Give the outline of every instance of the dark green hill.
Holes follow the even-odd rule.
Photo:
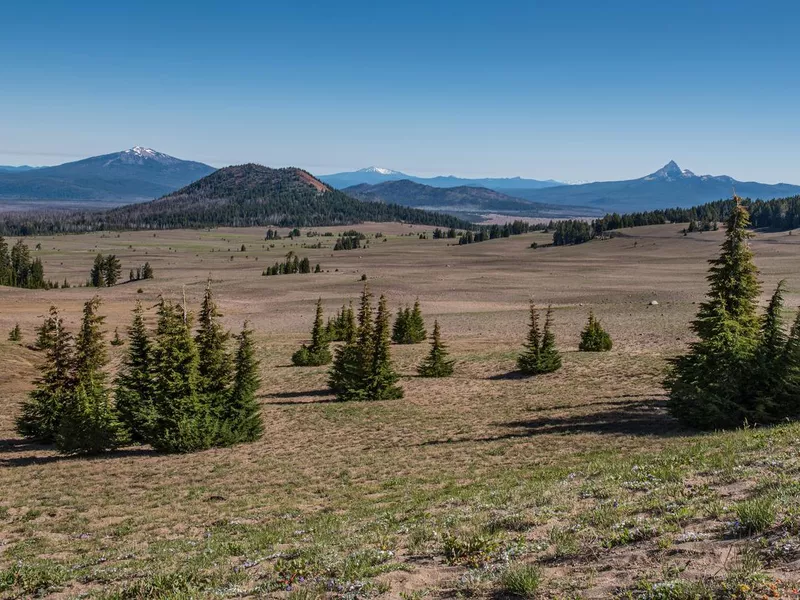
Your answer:
[[[63,215],[41,213],[9,214],[0,225],[0,230],[8,234],[84,231],[97,230],[195,228],[225,226],[280,226],[303,227],[353,224],[368,221],[386,222],[397,221],[441,227],[470,228],[472,224],[449,215],[391,204],[361,201],[329,187],[305,171],[295,168],[272,169],[253,163],[223,168],[177,191],[150,202],[129,205],[102,212],[86,212]]]

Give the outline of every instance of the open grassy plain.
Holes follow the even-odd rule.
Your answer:
[[[705,293],[706,261],[717,253],[722,231],[681,235],[678,225],[632,228],[616,238],[572,247],[529,249],[531,241],[549,242],[547,234],[531,234],[465,246],[416,236],[427,228],[384,224],[358,226],[362,232],[384,234],[365,249],[333,252],[331,236],[264,242],[262,228],[96,234],[29,238],[50,279],[85,282],[96,252],[117,254],[124,272],[150,261],[156,278],[98,290],[79,288],[39,291],[0,288],[0,598],[170,598],[315,597],[432,599],[453,597],[632,598],[737,598],[796,597],[800,566],[799,425],[704,435],[683,429],[665,413],[661,381],[668,360],[691,341],[688,325]],[[247,318],[256,330],[263,383],[261,394],[267,433],[259,443],[172,457],[135,447],[94,459],[61,457],[50,449],[17,439],[13,423],[41,356],[26,347],[51,303],[58,306],[74,330],[83,302],[98,292],[109,331],[125,332],[136,297],[152,307],[161,293],[197,307],[210,276],[227,325],[236,331]],[[289,368],[289,356],[309,334],[316,298],[322,297],[328,315],[360,293],[364,273],[374,294],[386,294],[393,308],[420,298],[429,327],[437,317],[457,364],[454,378],[429,381],[413,376],[429,345],[392,347],[405,391],[404,400],[372,403],[336,403],[326,389],[326,368]],[[527,380],[509,375],[526,334],[528,297],[555,307],[557,343],[565,355],[559,372]],[[758,233],[752,244],[767,293],[781,277],[788,280],[787,306],[800,304],[800,234]],[[603,354],[577,353],[578,336],[591,307],[614,338],[614,350]],[[260,272],[292,250],[321,265],[324,273],[262,277]],[[16,321],[24,331],[23,347],[5,340]],[[126,348],[111,348],[115,365]],[[322,249],[302,248],[321,240]]]

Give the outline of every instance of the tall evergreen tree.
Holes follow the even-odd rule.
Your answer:
[[[800,414],[800,311],[798,309],[785,346],[783,359],[784,367],[784,383],[780,400],[781,409],[785,416],[796,417]]]
[[[321,298],[317,300],[315,319],[312,330],[312,338],[310,346],[302,345],[302,347],[292,355],[292,363],[296,366],[319,366],[328,364],[332,361],[332,357],[329,347],[328,337],[325,330],[324,324],[322,303]]]
[[[548,305],[546,313],[545,321],[540,352],[541,359],[540,362],[540,372],[545,373],[554,372],[562,367],[562,363],[561,356],[555,345],[555,336],[552,330],[553,324],[553,312],[552,305]]]
[[[372,400],[383,400],[403,398],[403,390],[397,383],[399,377],[395,371],[391,361],[390,350],[390,317],[386,297],[381,295],[376,316],[372,343],[370,348],[372,357],[371,364],[366,378],[367,382],[365,399]]]
[[[419,299],[417,298],[413,306],[409,319],[409,328],[411,333],[412,343],[420,343],[427,338],[427,334],[421,310]]]
[[[522,372],[529,375],[535,375],[553,372],[561,368],[561,357],[555,346],[555,339],[552,330],[552,306],[548,306],[545,323],[544,330],[540,328],[538,311],[532,300],[530,306],[530,322],[528,336],[524,350],[517,360],[518,369]]]
[[[94,454],[117,447],[125,441],[124,432],[111,402],[104,369],[107,363],[107,355],[102,328],[104,318],[97,313],[101,302],[97,296],[84,304],[82,324],[75,341],[74,386],[73,393],[69,394],[63,406],[61,419],[56,436],[56,446],[59,451],[66,454]]]
[[[430,352],[424,361],[418,368],[418,374],[423,377],[448,377],[452,375],[454,362],[448,358],[448,353],[446,345],[441,340],[441,334],[438,320],[435,320]]]
[[[736,427],[748,420],[752,422],[756,415],[746,397],[749,386],[748,379],[752,374],[753,357],[759,343],[760,333],[756,308],[760,288],[748,241],[749,215],[737,198],[726,224],[726,237],[719,257],[710,261],[708,299],[701,305],[692,327],[699,339],[691,345],[689,353],[674,360],[672,371],[665,384],[669,392],[668,408],[672,414],[686,424],[705,429]]]
[[[154,419],[153,398],[154,394],[152,346],[145,327],[142,303],[137,301],[133,314],[133,320],[128,329],[128,337],[129,343],[125,360],[116,381],[115,392],[116,404],[120,419],[127,429],[133,442],[142,443],[147,441]]]
[[[17,430],[23,437],[35,438],[48,442],[54,441],[61,421],[62,409],[73,389],[74,352],[71,335],[64,327],[63,320],[55,307],[51,307],[49,317],[49,331],[52,331],[45,347],[46,355],[45,360],[39,370],[40,374],[35,383],[35,389],[31,392],[28,400],[23,404],[21,413],[16,422]]]
[[[169,452],[189,452],[211,447],[216,439],[216,421],[212,417],[208,406],[201,399],[198,393],[198,352],[191,333],[191,317],[184,306],[179,306],[162,298],[158,306],[158,321],[153,352],[154,391],[153,402],[155,416],[148,441],[157,449]]]
[[[93,266],[90,272],[90,284],[94,287],[102,287],[105,283],[104,273],[105,265],[105,260],[102,254],[97,254],[95,258]]]
[[[337,399],[344,401],[364,399],[365,387],[371,368],[373,341],[373,328],[371,300],[372,296],[366,283],[361,296],[361,301],[358,316],[358,323],[356,331],[352,332],[352,337],[337,349],[334,362],[329,375],[329,386],[337,393]]]
[[[4,238],[0,235],[0,286],[11,286],[13,278],[12,275],[12,264],[8,244]]]
[[[121,264],[118,258],[114,255],[109,255],[105,257],[103,267],[103,282],[108,287],[115,285],[119,280],[121,273]]]
[[[238,343],[235,359],[235,374],[223,415],[220,437],[220,443],[224,445],[255,441],[263,435],[264,428],[259,406],[256,398],[256,394],[260,385],[260,379],[258,371],[258,362],[255,356],[255,349],[252,337],[253,333],[246,322],[237,339]]]
[[[215,405],[215,398],[222,402],[225,397],[231,382],[233,370],[231,357],[227,347],[230,336],[224,329],[219,320],[222,316],[213,298],[210,280],[206,286],[198,320],[199,324],[195,340],[198,353],[198,393],[208,395],[210,404]]]

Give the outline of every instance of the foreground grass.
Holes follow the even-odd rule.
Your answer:
[[[465,420],[454,434],[442,438],[441,410],[456,426],[454,411],[406,400],[394,403],[332,404],[313,401],[278,405],[273,426],[295,426],[293,447],[276,456],[258,445],[181,457],[152,456],[145,448],[99,460],[62,460],[37,448],[5,446],[4,488],[0,594],[6,598],[56,595],[98,598],[207,598],[279,595],[299,597],[373,597],[387,592],[406,597],[505,594],[532,598],[537,589],[555,597],[617,596],[642,598],[747,597],[779,589],[778,568],[800,558],[800,503],[796,447],[800,425],[702,435],[671,430],[669,435],[653,436],[652,427],[670,423],[658,398],[643,416],[637,398],[569,405],[550,398],[535,408],[495,403],[493,414],[526,413],[529,419],[505,424],[505,435],[491,435],[479,414]],[[347,456],[300,451],[308,433],[319,435],[320,451],[340,427],[346,437],[362,428],[384,435],[349,437]],[[520,392],[552,392],[559,379],[502,381],[508,399]],[[644,383],[657,361],[608,357],[628,364]],[[585,356],[568,356],[566,370],[584,367]],[[593,381],[602,390],[613,384],[601,371]],[[246,479],[256,472],[263,487],[255,490]],[[323,377],[325,371],[306,370],[306,378]],[[565,441],[573,450],[551,454]],[[618,572],[635,564],[635,575]]]

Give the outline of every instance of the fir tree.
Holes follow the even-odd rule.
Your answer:
[[[336,350],[335,358],[329,376],[329,384],[331,388],[337,395],[337,399],[342,401],[364,399],[366,381],[370,372],[371,366],[373,335],[371,296],[367,285],[365,284],[361,297],[357,328],[350,333],[344,344]]]
[[[590,311],[588,321],[586,326],[581,333],[581,340],[579,344],[579,350],[586,352],[599,352],[612,350],[612,341],[610,335],[605,331],[600,323],[596,318],[592,310]]]
[[[115,328],[114,332],[114,336],[110,342],[112,346],[120,346],[124,344],[123,340],[121,339],[119,335],[118,328]]]
[[[692,327],[699,339],[691,345],[689,353],[674,360],[672,371],[665,383],[669,393],[668,407],[671,413],[686,424],[705,429],[736,427],[748,420],[752,422],[754,416],[747,400],[748,379],[752,373],[753,356],[759,343],[759,320],[755,310],[760,289],[748,241],[749,215],[737,198],[727,222],[726,237],[719,257],[710,261],[708,299],[701,305]]]
[[[109,255],[105,257],[103,267],[103,282],[108,288],[114,285],[118,282],[121,272],[121,264],[118,258],[114,255]]]
[[[555,345],[555,337],[552,331],[553,314],[552,305],[548,305],[540,350],[540,373],[551,373],[561,368],[562,364],[561,356]]]
[[[238,343],[235,359],[235,374],[227,402],[224,406],[221,429],[219,440],[222,445],[228,445],[238,443],[255,441],[263,435],[264,428],[259,406],[256,397],[260,384],[258,369],[258,362],[255,356],[255,349],[252,337],[252,332],[246,322],[241,332],[237,337]]]
[[[382,294],[380,298],[373,333],[373,340],[369,349],[372,359],[366,379],[364,399],[371,400],[380,400],[397,399],[403,397],[403,389],[397,385],[399,377],[395,371],[391,362],[390,351],[390,332],[389,313],[386,298]]]
[[[211,447],[216,439],[216,423],[210,414],[209,408],[200,398],[198,392],[198,352],[191,333],[191,317],[183,306],[178,306],[162,298],[158,306],[158,321],[153,353],[154,390],[153,395],[154,418],[148,441],[157,449],[169,452],[190,452]]]
[[[110,392],[106,383],[106,375],[103,369],[107,363],[107,354],[102,329],[104,318],[97,313],[101,299],[95,297],[85,303],[81,327],[76,337],[74,371],[74,388],[63,405],[61,418],[56,436],[56,446],[59,451],[66,454],[94,454],[117,447],[125,441],[123,428],[118,419],[110,398]]]
[[[71,334],[64,328],[63,321],[55,307],[51,307],[49,316],[48,341],[45,360],[39,370],[40,374],[35,383],[35,389],[31,392],[28,400],[23,404],[21,413],[16,422],[17,431],[25,437],[34,438],[47,442],[54,441],[61,419],[62,409],[73,389],[74,353]]]
[[[133,442],[142,443],[147,441],[154,419],[153,397],[154,391],[152,346],[145,327],[143,309],[140,301],[137,301],[132,322],[128,330],[129,345],[126,357],[116,381],[115,394],[116,404],[120,419],[127,429]]]
[[[312,330],[312,340],[310,346],[301,345],[303,346],[292,355],[292,363],[296,366],[319,366],[329,364],[332,360],[332,356],[330,351],[328,338],[324,326],[322,301],[319,298],[316,305],[316,312],[314,324]]]
[[[524,373],[533,375],[538,373],[542,341],[541,331],[539,325],[539,315],[533,302],[531,299],[529,308],[530,322],[528,335],[523,353],[517,358],[517,366],[520,371]]]
[[[409,333],[410,311],[408,307],[404,308],[400,307],[398,308],[393,328],[392,337],[392,341],[398,344],[408,344],[412,342],[408,341],[410,337]]]
[[[427,338],[427,334],[421,310],[419,299],[416,299],[409,318],[409,327],[412,343],[420,343]]]
[[[222,316],[213,298],[210,280],[206,286],[198,321],[199,325],[195,339],[198,355],[198,382],[197,389],[199,393],[207,395],[211,404],[215,404],[215,398],[221,400],[226,396],[232,377],[233,370],[231,357],[227,349],[230,334],[224,330],[219,320]]]
[[[16,323],[13,329],[9,332],[8,340],[12,342],[20,342],[22,339],[22,335],[19,323]]]
[[[104,275],[105,261],[102,254],[97,254],[92,268],[90,272],[90,285],[94,287],[102,287],[105,282]]]
[[[152,268],[149,262],[146,262],[143,266],[141,270],[141,279],[153,279],[154,273]]]
[[[784,416],[797,417],[800,412],[800,310],[798,310],[785,346],[783,359],[784,365],[784,383],[780,400],[780,405]]]
[[[423,377],[447,377],[452,376],[454,361],[448,359],[448,354],[446,346],[441,340],[440,328],[437,320],[435,320],[430,352],[427,357],[418,368],[418,374]]]

